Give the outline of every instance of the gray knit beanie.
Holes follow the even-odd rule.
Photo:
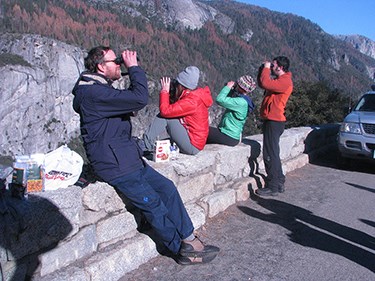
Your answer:
[[[198,68],[195,66],[187,66],[184,71],[180,72],[177,76],[176,79],[180,84],[189,89],[193,90],[197,88],[199,79],[200,72]]]

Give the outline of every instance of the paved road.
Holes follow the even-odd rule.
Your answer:
[[[254,195],[248,200],[229,207],[226,211],[209,220],[200,234],[204,241],[220,246],[222,251],[213,262],[205,265],[181,266],[175,263],[171,258],[160,256],[123,277],[121,281],[129,280],[136,281],[179,281],[208,280],[231,281],[312,280],[326,281],[331,280],[375,281],[375,166],[363,162],[359,167],[348,170],[337,169],[334,155],[329,155],[325,159],[287,174],[286,192],[277,197],[263,198]]]

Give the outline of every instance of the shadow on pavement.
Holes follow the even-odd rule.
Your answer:
[[[273,199],[264,199],[252,193],[250,198],[259,205],[273,212],[272,214],[265,214],[245,206],[238,206],[239,210],[252,217],[279,225],[290,231],[289,237],[291,241],[301,245],[340,255],[374,272],[375,272],[375,254],[368,250],[364,249],[364,247],[375,251],[375,238],[367,234],[362,232],[315,215],[310,211],[303,208]]]
[[[327,153],[316,159],[310,160],[310,164],[327,167],[336,169],[340,170],[351,171],[366,173],[371,174],[375,174],[375,160],[373,160],[347,159],[344,164],[339,156],[339,152],[337,148],[327,150]]]
[[[366,187],[359,185],[347,182],[344,183],[346,184],[362,190],[368,191],[374,193],[375,193],[375,189],[373,188]]]
[[[249,177],[254,178],[256,182],[257,188],[262,188],[262,180],[264,181],[266,177],[267,176],[261,173],[260,174],[259,168],[258,157],[260,156],[261,152],[261,145],[258,141],[248,139],[244,139],[242,142],[250,147],[250,155],[248,161],[250,169]]]
[[[373,221],[368,220],[364,219],[360,219],[360,221],[375,228],[375,222]]]

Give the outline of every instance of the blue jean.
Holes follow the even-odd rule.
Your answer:
[[[147,164],[144,168],[111,181],[109,184],[115,187],[118,191],[122,193],[131,201],[133,205],[140,209],[156,232],[165,246],[174,253],[178,252],[181,244],[181,240],[186,238],[193,233],[194,227],[174,183],[156,171]]]

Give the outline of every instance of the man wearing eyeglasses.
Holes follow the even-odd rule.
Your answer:
[[[90,50],[84,62],[86,69],[80,76],[73,90],[74,97],[73,108],[80,116],[81,132],[87,156],[97,176],[114,187],[131,201],[133,205],[140,209],[163,243],[175,255],[178,263],[185,265],[209,262],[214,259],[219,251],[217,247],[203,244],[193,233],[193,225],[173,182],[163,176],[143,161],[142,156],[143,152],[132,137],[132,126],[131,119],[133,112],[138,111],[145,107],[148,101],[148,92],[146,74],[138,64],[136,51],[124,50],[121,55],[122,60],[116,58],[115,52],[108,47],[99,46]],[[122,90],[113,88],[111,83],[121,77],[121,62],[127,68],[130,80],[130,88]]]

